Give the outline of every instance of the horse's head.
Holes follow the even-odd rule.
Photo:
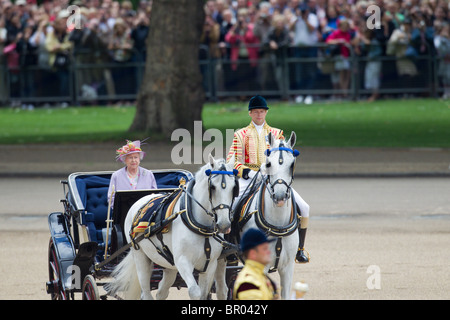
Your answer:
[[[291,186],[293,179],[294,170],[296,159],[299,153],[298,150],[294,150],[293,147],[295,146],[296,138],[295,132],[292,132],[290,138],[287,140],[282,140],[276,139],[270,132],[268,136],[268,142],[270,146],[268,150],[266,150],[266,161],[261,167],[261,172],[267,176],[266,183],[272,199],[274,203],[278,206],[284,205],[285,201],[288,200],[291,194]]]
[[[207,176],[208,182],[208,196],[212,212],[215,216],[216,222],[219,232],[224,233],[229,233],[231,225],[231,209],[234,198],[239,194],[239,186],[237,176],[237,171],[233,167],[234,161],[228,163],[223,159],[215,160],[213,156],[210,153],[209,158],[208,169],[206,169],[204,174]]]

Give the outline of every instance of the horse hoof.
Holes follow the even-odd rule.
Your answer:
[[[190,299],[195,300],[200,300],[201,294],[201,290],[199,286],[194,286],[190,288],[189,287],[188,291]]]

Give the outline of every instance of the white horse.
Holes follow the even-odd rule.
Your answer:
[[[206,299],[212,286],[217,265],[217,261],[222,251],[222,246],[215,236],[219,233],[229,233],[231,224],[230,219],[230,211],[232,203],[238,189],[236,173],[231,164],[226,164],[224,159],[216,160],[209,154],[209,162],[201,168],[187,184],[185,194],[181,196],[175,205],[174,212],[179,212],[183,205],[184,197],[187,197],[186,216],[181,215],[171,222],[170,230],[162,235],[162,239],[158,239],[156,235],[151,236],[149,240],[145,238],[138,243],[139,249],[132,247],[127,255],[116,267],[112,274],[115,279],[105,288],[113,295],[121,291],[127,299],[152,299],[150,284],[154,263],[164,268],[163,277],[159,284],[156,299],[166,299],[169,293],[169,289],[175,281],[178,272],[185,282],[191,299]],[[133,220],[140,208],[157,195],[149,195],[137,201],[129,210],[124,225],[125,230],[131,230]],[[157,245],[161,251],[163,244],[167,246],[173,258],[173,265],[156,250]],[[198,285],[193,275],[194,269],[199,270]],[[132,241],[127,233],[127,242]],[[211,247],[207,250],[206,242]]]
[[[299,243],[299,237],[297,229],[299,225],[295,203],[291,188],[293,177],[295,162],[298,151],[294,150],[296,136],[293,131],[290,137],[287,141],[275,139],[270,132],[268,138],[270,147],[265,163],[261,166],[262,180],[261,186],[254,196],[246,211],[246,215],[238,226],[239,238],[250,228],[258,228],[264,232],[270,237],[276,237],[277,241],[271,242],[272,262],[265,267],[266,273],[270,269],[278,271],[280,276],[281,294],[281,299],[289,299],[294,269],[295,258]],[[216,287],[218,292],[226,291],[226,284],[221,281],[226,268],[226,261],[220,259],[216,274]]]

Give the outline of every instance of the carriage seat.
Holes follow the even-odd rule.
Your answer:
[[[187,182],[188,178],[185,173],[181,172],[153,172],[153,174],[157,183],[157,185],[158,189],[173,188],[178,188],[180,184],[180,180],[183,179]]]
[[[108,207],[108,199],[107,195],[110,181],[110,176],[83,176],[77,177],[76,181],[78,192],[85,209],[84,219],[83,223],[86,225],[89,235],[91,241],[96,241],[99,245],[99,250],[104,249],[105,244],[103,238],[102,229],[106,227],[106,223]]]
[[[106,223],[108,207],[108,191],[111,175],[107,174],[108,175],[94,175],[78,176],[76,179],[76,183],[79,195],[85,209],[83,224],[85,224],[89,233],[90,241],[96,241],[99,245],[99,251],[104,251],[105,246],[102,229],[106,228]],[[158,189],[172,188],[176,188],[179,186],[181,178],[188,179],[184,173],[180,172],[153,172],[156,180]],[[113,215],[111,211],[111,219]]]

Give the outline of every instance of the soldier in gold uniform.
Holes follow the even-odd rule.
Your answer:
[[[267,140],[269,132],[277,139],[284,139],[283,130],[276,128],[270,127],[265,120],[269,108],[265,99],[258,95],[250,99],[248,110],[252,120],[249,125],[236,131],[234,135],[233,143],[229,150],[227,162],[234,156],[235,160],[234,169],[238,169],[238,175],[241,179],[239,184],[240,188],[239,198],[241,196],[260,167],[266,160],[265,152],[270,146]],[[308,223],[310,207],[294,189],[292,189],[297,204],[301,213],[301,224],[299,230],[299,248],[296,257],[297,263],[305,263],[309,262],[309,255],[305,254],[304,245]]]
[[[275,283],[265,274],[264,269],[267,264],[271,262],[271,252],[269,246],[269,242],[273,240],[268,240],[264,234],[259,229],[250,229],[244,233],[241,242],[241,250],[245,259],[245,264],[243,268],[239,273],[234,284],[233,296],[233,300],[273,300],[279,298]]]

